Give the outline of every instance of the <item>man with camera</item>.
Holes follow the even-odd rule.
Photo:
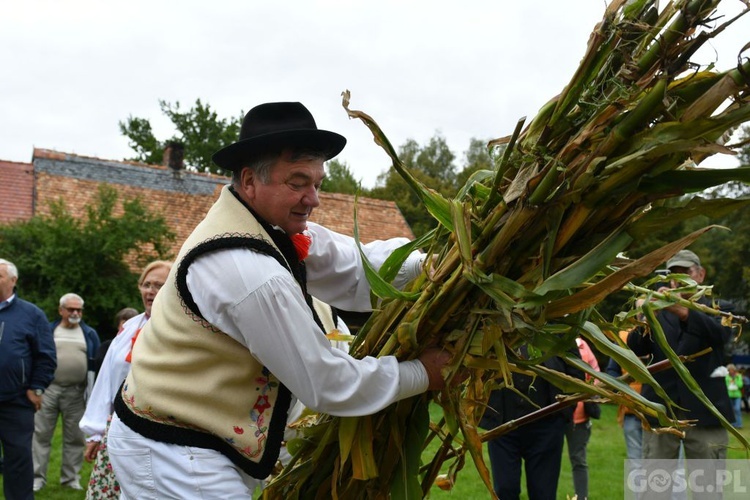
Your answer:
[[[674,304],[659,311],[656,315],[671,348],[679,355],[691,355],[711,347],[710,352],[697,358],[686,365],[689,372],[712,403],[730,423],[734,418],[724,379],[725,346],[731,338],[732,329],[722,326],[718,316],[694,310],[679,304]],[[675,410],[679,419],[692,421],[694,425],[684,429],[684,439],[670,433],[643,432],[643,459],[677,459],[682,443],[686,459],[725,459],[728,442],[728,433],[719,420],[698,398],[694,392],[685,384],[673,368],[655,373],[654,377],[677,406]],[[691,250],[682,250],[666,263],[670,274],[686,274],[698,285],[704,282],[706,271],[701,265],[700,258]],[[642,328],[635,328],[628,336],[628,345],[639,356],[650,355],[654,364],[667,357],[649,332]],[[650,385],[643,385],[642,395],[650,400],[663,403]],[[678,286],[673,279],[669,286],[660,287],[659,292],[668,292]],[[728,312],[733,308],[727,303],[721,302],[718,308]],[[698,302],[711,306],[711,300],[703,296]],[[653,420],[652,425],[657,428],[657,422]]]

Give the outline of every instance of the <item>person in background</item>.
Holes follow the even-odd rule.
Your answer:
[[[86,492],[86,499],[115,499],[120,497],[120,488],[110,464],[107,449],[107,433],[115,396],[130,368],[130,353],[133,342],[150,316],[154,299],[166,280],[172,265],[171,261],[157,260],[146,265],[136,282],[141,295],[144,312],[124,321],[120,326],[118,334],[112,341],[102,363],[100,371],[79,426],[86,437],[86,444],[84,458],[94,464],[89,480]]]
[[[642,441],[643,427],[639,418],[629,409],[621,404],[618,408],[617,420],[623,430],[623,434],[626,447],[626,456],[633,468],[639,468],[642,457]],[[610,358],[606,369],[606,373],[613,377],[618,378],[627,374],[615,360]],[[634,380],[628,383],[632,389],[639,393],[641,392],[641,382]],[[620,331],[620,338],[626,343],[629,331]]]
[[[725,378],[728,393],[734,412],[734,417],[733,426],[736,428],[742,428],[743,425],[742,418],[741,402],[742,398],[742,390],[744,386],[742,375],[738,371],[734,364],[728,364],[727,367],[728,373]]]
[[[115,336],[119,335],[122,330],[124,323],[130,319],[140,314],[136,309],[130,307],[126,307],[117,312],[114,318],[114,325],[116,325]],[[98,376],[100,370],[105,356],[112,342],[113,338],[111,338],[101,343],[101,344],[96,357],[94,365],[94,369],[97,376]]]
[[[657,312],[656,317],[672,350],[678,355],[691,355],[710,348],[710,352],[686,364],[687,369],[714,406],[728,422],[734,421],[734,414],[728,395],[724,377],[725,348],[732,336],[732,329],[722,325],[718,316],[691,309],[679,304],[674,304]],[[704,459],[718,465],[725,459],[729,442],[728,433],[719,420],[698,398],[674,370],[665,370],[654,374],[654,378],[676,404],[675,412],[678,419],[694,421],[694,425],[684,428],[684,438],[673,434],[643,431],[643,459],[671,459],[677,472],[681,447],[684,451],[685,460]],[[704,282],[706,274],[699,257],[691,250],[681,250],[666,263],[671,274],[685,274],[698,285]],[[629,332],[627,344],[637,356],[651,356],[653,364],[668,358],[646,328],[638,327]],[[649,384],[643,384],[642,395],[652,401],[665,404]],[[673,279],[669,286],[660,287],[659,292],[669,294],[679,284]],[[731,312],[733,308],[727,302],[721,302],[718,307],[725,312]],[[710,307],[712,303],[704,296],[699,302]],[[702,497],[700,492],[694,492],[694,498],[715,498],[710,495]],[[659,427],[656,419],[648,419],[653,428]],[[672,491],[665,491],[662,496],[669,498]],[[708,477],[713,477],[711,471],[707,471]]]
[[[520,498],[522,467],[525,473],[527,494],[530,500],[556,500],[566,427],[572,418],[574,408],[570,407],[521,426],[487,442],[492,473],[493,487],[496,495],[502,500],[516,500]],[[479,423],[480,428],[491,430],[503,424],[517,419],[556,402],[556,397],[563,391],[541,378],[512,372],[513,390],[506,388],[491,391],[488,407]],[[545,367],[581,379],[585,378],[583,372],[565,363],[561,357],[555,355],[542,363]],[[528,350],[523,345],[519,355],[528,358]]]
[[[59,418],[62,417],[63,445],[60,480],[63,487],[79,490],[83,489],[80,483],[80,471],[83,463],[84,437],[77,425],[85,410],[85,400],[89,384],[93,385],[93,363],[100,344],[98,333],[82,320],[84,301],[78,294],[68,293],[59,298],[59,310],[60,318],[50,324],[57,352],[57,368],[52,382],[47,389],[41,409],[36,415],[33,445],[34,477],[34,491],[39,491],[45,486],[53,435]]]
[[[743,411],[750,412],[750,379],[749,368],[742,369],[743,386],[742,393],[743,394],[742,401]]]
[[[0,445],[3,451],[4,468],[3,473],[3,497],[8,500],[29,500],[34,498],[33,489],[34,472],[32,454],[32,443],[34,428],[34,414],[41,408],[45,390],[53,380],[56,366],[55,345],[48,321],[44,313],[35,305],[20,298],[17,293],[18,270],[12,262],[0,258]]]
[[[572,419],[567,425],[565,431],[569,458],[571,463],[574,488],[578,500],[586,500],[588,496],[588,478],[587,447],[591,434],[592,424],[590,418],[600,418],[600,408],[596,403],[579,401],[575,408]],[[584,339],[577,337],[576,342],[581,358],[596,371],[601,371],[596,357],[588,344]],[[585,376],[587,383],[592,377],[587,373]]]
[[[318,191],[325,173],[323,163],[341,152],[346,141],[340,134],[318,129],[310,112],[301,103],[261,103],[245,115],[238,141],[215,153],[213,162],[233,173],[231,185],[223,188],[218,199],[184,244],[153,306],[151,316],[134,345],[130,372],[117,398],[107,441],[110,458],[125,498],[190,497],[198,488],[206,498],[251,498],[251,491],[271,473],[282,448],[287,415],[295,397],[310,409],[339,416],[355,416],[373,414],[398,400],[445,387],[440,371],[452,356],[440,348],[428,348],[417,359],[400,362],[393,356],[354,358],[332,346],[325,335],[337,325],[330,308],[315,300],[308,289],[305,262],[311,245],[305,232],[311,211],[319,205]],[[340,291],[358,289],[341,270],[351,263],[335,260],[325,273]],[[133,453],[137,449],[149,454],[148,466]]]

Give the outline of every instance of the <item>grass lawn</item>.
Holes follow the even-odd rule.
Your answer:
[[[592,435],[587,449],[587,459],[589,466],[589,497],[594,500],[620,500],[624,498],[623,474],[626,451],[622,430],[616,420],[616,407],[612,405],[602,405],[601,419],[593,421]],[[457,482],[452,491],[443,491],[434,486],[430,493],[430,499],[472,499],[489,498],[489,495],[470,458],[467,457],[467,464],[459,474]],[[566,500],[574,495],[572,475],[566,448],[563,452],[562,468],[558,485],[557,500]],[[736,439],[730,435],[730,447],[727,458],[732,459],[747,458]],[[750,440],[750,415],[743,413],[744,425],[741,433]],[[525,479],[522,477],[522,490],[521,499],[527,499],[525,492]],[[484,458],[489,469],[489,459],[485,449]],[[428,449],[429,456],[434,456],[434,450],[430,454]],[[546,478],[537,478],[537,480],[546,480]]]
[[[603,404],[601,420],[594,420],[591,439],[588,446],[589,480],[590,498],[596,500],[623,499],[623,472],[625,456],[625,445],[621,429],[616,420],[616,407]],[[459,473],[458,480],[452,491],[443,491],[434,486],[430,494],[430,499],[456,499],[469,500],[490,498],[469,457],[463,470]],[[42,500],[77,500],[85,498],[85,493],[60,487],[59,481],[61,454],[61,425],[59,422],[54,438],[46,487],[36,494],[36,498]],[[570,464],[565,449],[563,457],[561,474],[558,487],[558,499],[566,500],[574,495]],[[730,436],[730,448],[727,458],[734,459],[747,458],[735,438]],[[85,488],[91,470],[91,464],[84,462],[82,473],[82,484]],[[741,433],[750,440],[750,415],[743,414],[745,425]],[[2,478],[0,474],[0,498],[2,498]],[[434,451],[428,450],[425,456],[432,456]],[[489,459],[485,453],[485,460],[489,468]],[[526,495],[522,493],[521,498],[526,499]]]

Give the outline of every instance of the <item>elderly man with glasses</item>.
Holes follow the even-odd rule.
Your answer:
[[[51,323],[57,354],[57,366],[54,379],[45,392],[41,408],[35,416],[35,427],[33,443],[34,481],[34,491],[38,491],[45,486],[49,461],[51,444],[58,418],[62,415],[63,433],[63,449],[60,480],[64,487],[81,490],[80,478],[85,442],[84,436],[78,425],[85,410],[85,399],[89,385],[93,385],[94,361],[100,345],[100,340],[96,331],[82,321],[84,301],[78,294],[68,293],[61,297],[59,303],[59,319]]]

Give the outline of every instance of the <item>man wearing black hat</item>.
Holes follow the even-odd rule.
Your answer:
[[[243,120],[239,141],[215,153],[214,162],[233,172],[232,181],[183,245],[168,278],[153,305],[151,318],[133,347],[132,368],[115,403],[115,413],[109,434],[109,454],[126,498],[192,498],[250,498],[255,485],[269,475],[278,458],[290,405],[295,397],[309,408],[341,417],[371,414],[401,399],[444,386],[440,372],[450,355],[437,349],[427,350],[418,360],[399,362],[393,357],[355,359],[332,347],[324,335],[337,327],[331,308],[310,296],[304,261],[310,241],[304,232],[311,212],[319,204],[318,191],[324,175],[324,163],[339,153],[347,141],[337,133],[318,129],[310,112],[300,103],[267,103],[251,109]],[[333,261],[328,264],[332,274],[349,264]],[[342,287],[349,290],[348,276],[342,276]]]
[[[723,416],[731,422],[733,414],[722,372],[724,364],[725,346],[731,337],[731,329],[721,325],[718,317],[675,304],[658,312],[657,317],[669,344],[678,355],[694,354],[708,348],[713,350],[687,364],[687,368],[704,393]],[[677,414],[680,419],[695,420],[695,425],[685,429],[685,439],[672,434],[643,433],[643,459],[677,459],[682,442],[686,459],[722,459],[726,457],[726,448],[728,444],[728,433],[721,425],[719,419],[705,406],[682,380],[674,370],[666,370],[653,375],[656,380],[677,405]],[[666,263],[671,274],[687,274],[698,286],[704,282],[706,271],[701,265],[699,257],[691,250],[682,250]],[[628,335],[628,344],[637,355],[652,355],[654,363],[666,359],[664,352],[643,329],[637,328]],[[642,395],[652,401],[663,402],[650,385],[642,385]],[[720,302],[720,309],[727,311],[731,309],[731,304]],[[709,299],[703,298],[699,302],[711,306]],[[672,281],[671,287],[676,288],[678,284]],[[670,291],[667,286],[658,291]]]

